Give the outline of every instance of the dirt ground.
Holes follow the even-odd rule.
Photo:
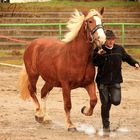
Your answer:
[[[63,108],[63,101],[61,92],[61,88],[54,88],[51,93],[48,99],[47,105],[48,111],[52,119],[52,123],[48,124],[40,124],[35,121],[34,116],[34,107],[32,101],[24,101],[20,99],[18,89],[18,80],[19,76],[20,68],[15,68],[0,66],[0,140],[89,140],[93,139],[98,140],[140,140],[140,70],[136,70],[124,63],[123,68],[123,72],[124,82],[122,85],[122,103],[118,106],[112,106],[110,119],[111,123],[111,132],[107,135],[103,135],[101,127],[102,127],[100,115],[100,99],[98,102],[94,110],[93,116],[89,117],[84,116],[80,111],[83,106],[88,104],[88,96],[85,90],[80,88],[72,91],[72,102],[73,106],[72,108],[71,115],[73,122],[77,127],[78,131],[76,132],[68,132],[65,127],[65,116]],[[43,81],[40,79],[38,83],[38,92],[40,91]],[[98,91],[97,90],[97,94],[99,100]]]

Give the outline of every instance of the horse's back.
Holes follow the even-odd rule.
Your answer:
[[[50,52],[49,53],[53,50],[57,50],[56,51],[60,49],[64,46],[64,42],[53,38],[38,38],[40,39],[36,39],[31,42],[27,47],[25,50],[24,54],[24,58],[25,60],[27,56],[27,58],[29,57],[30,59],[34,59],[34,57],[37,57],[37,53],[39,56],[39,54],[43,55],[42,54],[44,55],[46,52]],[[55,53],[55,51],[52,52]]]
[[[63,46],[64,42],[60,40],[53,38],[38,38],[40,39],[36,39],[31,42],[27,48],[42,47],[40,46],[49,47],[54,45],[61,46],[59,47]]]

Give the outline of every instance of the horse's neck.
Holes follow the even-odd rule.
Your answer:
[[[69,48],[70,46],[70,51],[73,57],[77,57],[82,58],[81,60],[87,61],[90,55],[91,51],[91,49],[87,40],[84,36],[83,34],[79,34],[73,41],[71,41],[69,45],[70,45]]]

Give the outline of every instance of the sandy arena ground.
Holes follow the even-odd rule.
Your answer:
[[[121,105],[117,106],[112,106],[111,115],[110,122],[111,120],[111,128],[112,132],[107,135],[103,135],[101,128],[102,127],[100,115],[100,99],[98,102],[94,110],[93,116],[89,117],[84,116],[80,111],[83,106],[88,104],[88,96],[85,90],[80,88],[72,91],[72,103],[73,105],[71,113],[73,123],[77,126],[78,132],[68,132],[65,127],[65,116],[63,108],[63,101],[61,91],[58,87],[52,90],[47,103],[48,107],[48,111],[53,120],[51,124],[40,124],[35,121],[34,116],[34,107],[31,101],[24,101],[20,99],[18,89],[18,81],[20,68],[15,68],[0,66],[0,140],[94,140],[140,140],[140,70],[136,70],[126,64],[123,67],[123,72],[124,82],[122,85],[122,100]],[[38,83],[38,91],[39,93],[43,81],[40,79]],[[98,92],[97,93],[97,94],[99,100]]]

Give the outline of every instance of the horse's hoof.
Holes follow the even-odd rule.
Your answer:
[[[69,133],[70,132],[74,132],[77,131],[76,127],[71,127],[73,128],[68,128]]]
[[[84,111],[86,107],[85,105],[81,110],[81,113],[84,114],[85,114]]]
[[[52,123],[52,120],[43,120],[44,125],[45,124],[49,124]]]
[[[35,116],[35,120],[40,123],[43,123],[44,119],[44,117],[41,117]]]

